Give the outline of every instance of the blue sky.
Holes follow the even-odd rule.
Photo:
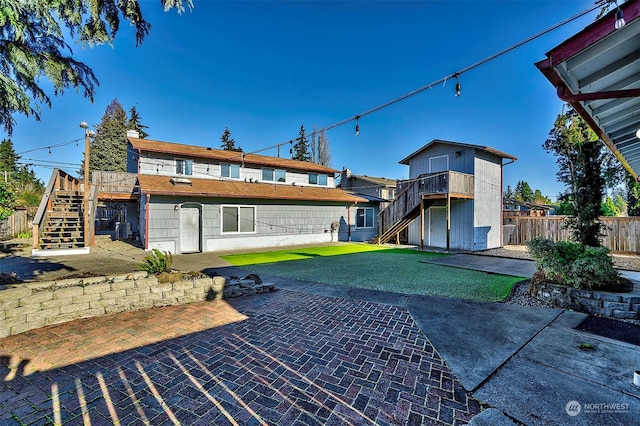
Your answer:
[[[301,124],[308,130],[325,127],[363,112],[448,75],[489,56],[592,6],[594,1],[352,1],[220,1],[194,0],[194,10],[183,14],[163,12],[157,0],[141,0],[142,11],[153,28],[141,46],[136,48],[133,30],[124,23],[114,45],[83,49],[74,45],[74,56],[92,67],[100,81],[94,104],[72,91],[53,99],[53,108],[43,107],[41,122],[19,116],[12,140],[18,154],[37,148],[44,149],[22,154],[23,161],[57,166],[73,174],[78,171],[84,150],[82,143],[46,149],[84,136],[78,125],[84,119],[92,126],[98,124],[108,103],[116,97],[127,110],[135,104],[152,139],[218,148],[223,130],[228,126],[237,144],[248,153],[296,138]],[[406,179],[409,168],[397,162],[434,138],[491,146],[520,158],[504,168],[504,184],[513,186],[521,179],[553,198],[563,189],[556,179],[556,160],[541,148],[562,106],[551,85],[534,66],[553,47],[594,21],[596,10],[508,54],[461,75],[462,95],[454,96],[455,81],[450,81],[360,119],[360,136],[354,136],[354,122],[328,131],[333,168],[350,168],[354,174]],[[47,183],[52,168],[36,166],[36,174]],[[261,154],[276,156],[276,149]]]

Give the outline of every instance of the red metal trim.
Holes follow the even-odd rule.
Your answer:
[[[587,27],[550,51],[546,54],[552,66],[556,65],[568,59],[601,40],[615,31],[615,20],[616,8],[605,16]],[[623,12],[627,24],[636,19],[640,16],[640,0],[630,0],[620,6]]]
[[[579,93],[577,94],[567,93],[567,88],[563,85],[559,85],[557,88],[557,95],[561,100],[566,102],[577,101],[588,101],[606,99],[614,99],[640,96],[640,89],[632,89],[613,91],[607,91],[588,93]]]

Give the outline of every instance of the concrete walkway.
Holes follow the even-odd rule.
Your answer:
[[[39,419],[60,417],[67,424],[82,424],[88,415],[95,425],[114,420],[114,412],[122,424],[137,423],[144,414],[153,424],[178,420],[185,424],[230,424],[229,416],[240,424],[462,424],[513,424],[512,419],[527,425],[631,425],[640,418],[640,389],[632,384],[633,371],[640,369],[640,347],[573,329],[587,315],[558,309],[535,308],[434,297],[404,295],[263,276],[283,291],[225,302],[225,308],[208,303],[131,313],[131,317],[100,317],[59,325],[63,330],[55,332],[49,327],[0,340],[0,356],[6,356],[6,379],[0,385],[0,424],[38,423]],[[446,259],[453,266],[472,265],[479,270],[525,276],[532,262],[472,255],[455,255]],[[252,271],[231,267],[210,254],[175,256],[176,268],[242,276]],[[495,408],[470,419],[481,410],[479,400]],[[588,342],[596,350],[584,351],[578,346]],[[215,318],[230,318],[228,325],[214,322]],[[152,336],[143,339],[142,330],[150,329]],[[55,361],[47,368],[43,357]]]

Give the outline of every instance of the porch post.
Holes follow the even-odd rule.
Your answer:
[[[447,193],[446,202],[446,249],[448,253],[450,250],[450,216],[451,202],[451,198],[449,193]]]
[[[420,245],[421,249],[424,249],[424,239],[425,235],[424,222],[425,217],[424,204],[424,200],[421,199],[420,204]]]

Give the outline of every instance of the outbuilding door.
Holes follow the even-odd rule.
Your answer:
[[[433,206],[429,208],[429,240],[428,245],[434,247],[446,247],[446,206]]]
[[[180,210],[180,253],[200,252],[200,209],[197,207],[182,207]]]

